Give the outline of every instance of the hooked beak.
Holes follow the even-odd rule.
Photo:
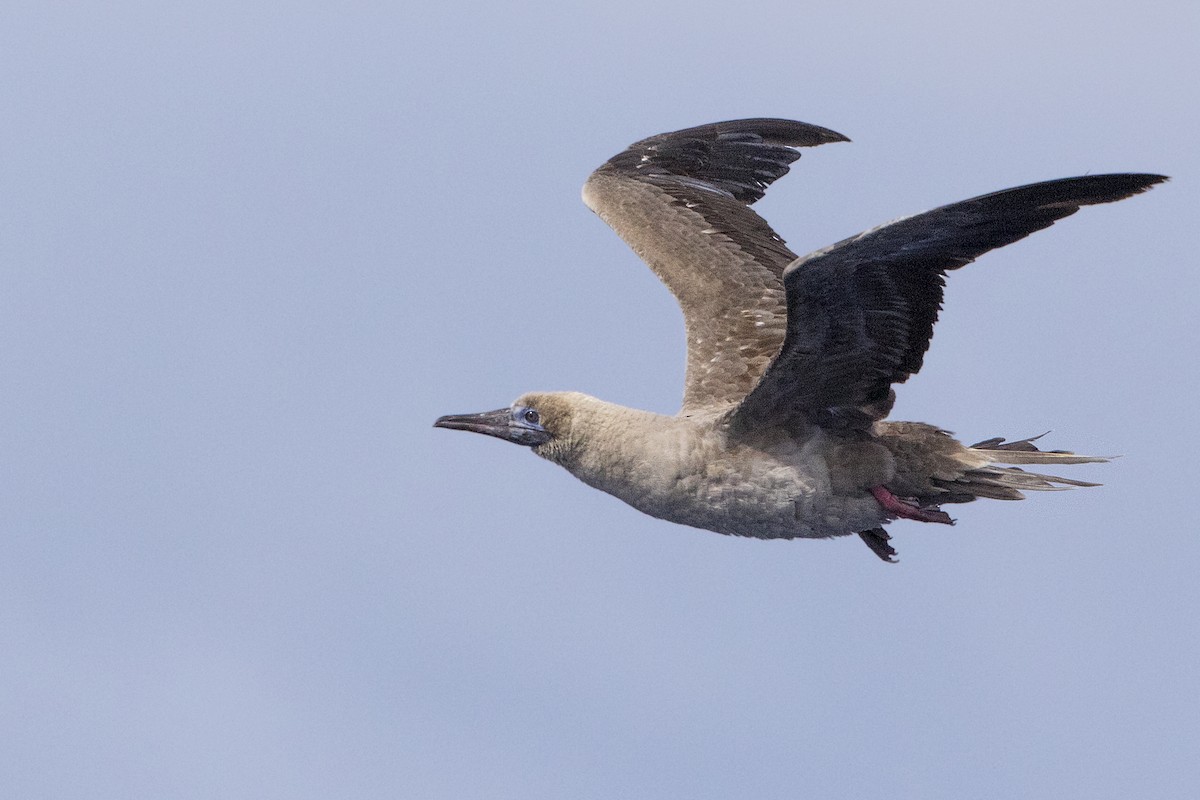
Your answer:
[[[529,423],[515,416],[512,409],[506,408],[493,411],[472,414],[450,415],[442,416],[435,421],[434,426],[451,429],[462,430],[489,435],[522,445],[531,447],[544,444],[552,438],[551,434],[540,425]]]

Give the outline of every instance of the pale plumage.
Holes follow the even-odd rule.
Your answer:
[[[1124,199],[1166,179],[1159,175],[1119,174],[1063,179],[1005,190],[900,219],[799,259],[750,207],[799,155],[797,148],[848,140],[834,131],[788,120],[751,119],[700,126],[639,141],[598,168],[584,185],[583,200],[640,255],[674,294],[683,310],[689,343],[683,407],[674,418],[621,407],[576,393],[534,393],[495,413],[442,416],[435,425],[479,432],[525,444],[586,482],[656,517],[728,534],[766,538],[825,537],[858,533],[881,559],[895,555],[881,524],[899,517],[931,522],[951,522],[938,505],[982,498],[1021,499],[1021,492],[1092,484],[1026,472],[1010,465],[1070,464],[1105,459],[1037,450],[1030,439],[1008,444],[997,438],[967,448],[942,431],[922,423],[884,422],[895,397],[891,387],[919,371],[940,306],[945,275],[989,250],[1018,240],[1088,205]]]

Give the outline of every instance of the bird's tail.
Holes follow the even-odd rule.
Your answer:
[[[1042,435],[1011,442],[998,437],[979,442],[967,448],[970,453],[985,458],[985,464],[967,470],[952,480],[935,480],[936,484],[948,493],[936,498],[939,503],[967,502],[980,497],[1009,500],[1024,499],[1024,491],[1059,491],[1077,487],[1093,487],[1101,484],[1027,471],[1015,465],[1066,465],[1109,461],[1111,457],[1081,455],[1064,450],[1045,451],[1038,449],[1034,443]]]

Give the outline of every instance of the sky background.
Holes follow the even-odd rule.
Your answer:
[[[1200,797],[1200,539],[1195,510],[1200,130],[1200,6],[1193,2],[715,3],[59,3],[5,2],[0,27],[0,796],[18,798],[873,798]],[[682,319],[667,291],[578,199],[588,172],[635,139],[685,126],[747,116],[786,116],[836,129],[854,141],[811,150],[757,207],[801,254],[895,217],[1025,182],[1113,170],[1163,172],[1174,181],[1126,202],[1088,210],[951,276],[946,308],[922,373],[900,389],[894,417],[937,423],[969,440],[1042,433],[1050,446],[1124,458],[1068,472],[1105,487],[957,507],[958,527],[892,524],[900,565],[884,565],[857,540],[771,542],[728,538],[647,518],[511,444],[430,427],[438,414],[499,408],[527,389],[571,389],[670,414],[682,393]]]

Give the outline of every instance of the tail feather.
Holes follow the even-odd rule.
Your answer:
[[[954,480],[934,480],[948,495],[937,498],[937,502],[966,502],[978,498],[1013,500],[1024,499],[1026,491],[1062,491],[1076,487],[1096,487],[1097,483],[1026,471],[1014,465],[1060,465],[1107,462],[1113,457],[1079,455],[1069,451],[1041,451],[1033,444],[1041,435],[1011,442],[998,437],[974,444],[968,449],[988,459],[989,464],[966,471]]]
[[[1044,451],[1037,448],[1033,442],[1045,435],[1045,433],[1036,436],[1008,443],[1001,437],[996,437],[971,445],[969,449],[976,451],[987,451],[983,453],[991,463],[1015,465],[1020,464],[1073,464],[1107,462],[1116,456],[1086,456],[1063,450]]]

